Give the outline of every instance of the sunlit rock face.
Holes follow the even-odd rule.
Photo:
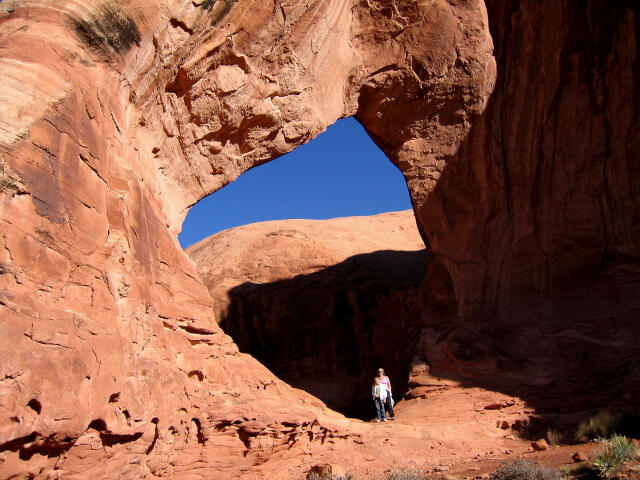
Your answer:
[[[0,470],[2,477],[74,477],[118,478],[267,476],[284,470],[297,479],[312,460],[372,459],[370,469],[406,461],[408,449],[431,441],[399,428],[395,447],[383,449],[361,424],[346,421],[313,398],[286,385],[248,355],[243,355],[219,327],[207,289],[175,239],[188,207],[248,169],[294,149],[343,116],[354,115],[407,178],[418,226],[432,254],[421,298],[423,329],[416,347],[439,370],[475,379],[527,362],[531,375],[500,376],[503,388],[524,377],[539,391],[559,385],[558,375],[593,370],[591,388],[602,393],[637,389],[637,324],[638,192],[637,5],[627,1],[613,7],[595,2],[580,8],[550,2],[478,1],[269,2],[246,0],[103,2],[5,0],[0,3],[0,295]],[[618,382],[603,376],[604,367],[621,372]]]
[[[396,398],[401,398],[407,388],[407,374],[421,322],[420,288],[428,265],[428,256],[415,224],[413,211],[404,211],[365,217],[353,217],[319,221],[309,220],[288,220],[257,223],[220,232],[186,249],[211,295],[222,329],[232,337],[241,351],[249,353],[292,386],[303,389],[324,401],[328,406],[349,416],[370,419],[373,415],[369,389],[376,371],[382,365],[392,379]]]

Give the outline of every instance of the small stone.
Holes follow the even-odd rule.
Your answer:
[[[222,65],[213,72],[212,77],[213,82],[217,90],[223,93],[229,93],[238,89],[246,83],[246,75],[240,67],[233,65]]]
[[[531,443],[532,448],[536,451],[544,451],[549,449],[549,446],[545,439],[540,439],[536,441]]]
[[[572,455],[572,458],[574,462],[585,462],[589,460],[589,458],[587,454],[583,451],[578,451]]]
[[[444,472],[449,470],[449,467],[448,467],[444,465],[438,465],[440,466],[436,466],[433,470],[435,472]]]

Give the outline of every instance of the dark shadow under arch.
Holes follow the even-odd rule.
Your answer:
[[[372,380],[378,367],[384,367],[394,386],[394,397],[398,400],[407,392],[407,375],[420,328],[419,291],[428,263],[428,251],[394,251],[388,250],[353,256],[343,262],[317,272],[267,284],[245,283],[229,291],[230,305],[220,325],[234,339],[241,351],[252,355],[290,385],[303,389],[324,401],[328,406],[348,416],[368,420],[375,415],[370,393]]]

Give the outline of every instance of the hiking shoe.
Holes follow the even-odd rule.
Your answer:
[[[381,421],[385,422],[388,421],[386,419],[386,418]]]
[[[378,423],[382,420],[379,419],[377,419],[376,422]]]

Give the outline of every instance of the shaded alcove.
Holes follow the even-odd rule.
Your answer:
[[[318,397],[330,407],[350,416],[368,419],[375,415],[369,392],[375,369],[383,366],[393,381],[396,400],[407,390],[407,372],[411,357],[409,345],[419,337],[419,288],[426,271],[428,254],[420,240],[412,250],[396,251],[394,245],[382,245],[379,251],[357,254],[321,269],[271,281],[247,281],[230,289],[224,305],[214,306],[221,326],[234,339],[241,351],[252,355],[285,381]],[[346,119],[338,122],[314,140],[287,155],[246,173],[233,183],[203,200],[189,212],[180,239],[184,246],[219,230],[252,222],[285,218],[326,218],[371,215],[387,211],[410,209],[411,203],[403,176],[370,139],[356,120]]]
[[[371,385],[376,368],[383,367],[392,381],[395,399],[399,400],[407,391],[408,372],[421,328],[420,303],[420,287],[428,262],[427,250],[407,251],[383,250],[354,256],[340,263],[316,272],[300,275],[290,279],[261,284],[247,282],[229,291],[230,303],[219,325],[234,338],[241,351],[250,353],[288,383],[304,390],[323,400],[329,407],[348,416],[368,420],[374,416],[371,394]]]

